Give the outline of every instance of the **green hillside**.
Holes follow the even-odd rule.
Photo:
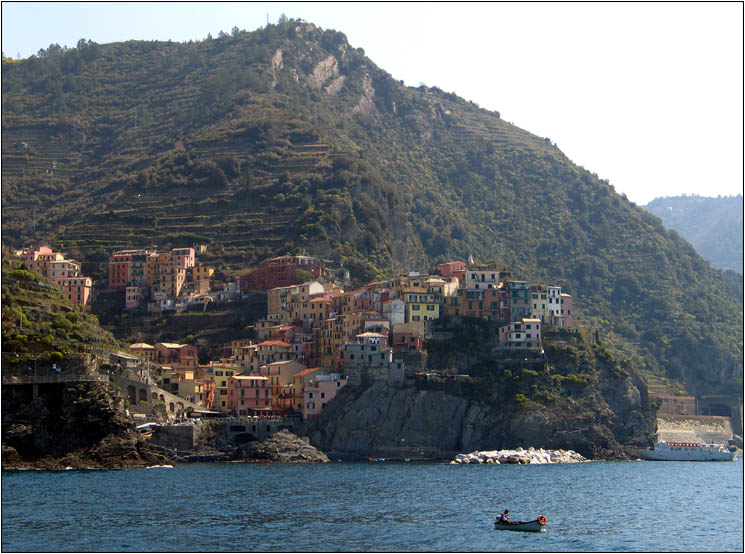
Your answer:
[[[116,350],[124,347],[111,334],[100,327],[95,316],[82,312],[79,307],[71,304],[56,285],[41,275],[26,269],[21,260],[4,250],[2,260],[2,362],[4,374],[19,374],[36,369],[39,374],[46,374],[54,363],[64,368],[74,365],[82,354],[89,354],[95,350]]]
[[[95,259],[115,248],[157,244],[162,247],[196,243],[210,244],[211,261],[240,266],[251,265],[268,255],[304,250],[345,262],[358,280],[402,269],[427,269],[437,262],[474,256],[479,261],[495,260],[518,278],[559,284],[575,297],[582,323],[600,328],[607,346],[627,357],[646,375],[683,380],[692,392],[727,391],[742,384],[742,288],[709,266],[677,233],[666,231],[661,221],[614,192],[611,185],[573,163],[547,139],[533,135],[501,120],[499,115],[434,87],[405,87],[353,47],[342,33],[322,30],[308,23],[288,21],[253,32],[187,44],[131,41],[105,45],[84,42],[68,51],[52,46],[41,56],[3,66],[2,226],[4,242],[19,245],[43,238],[56,241],[78,258]]]
[[[698,252],[716,268],[743,273],[743,195],[713,198],[695,195],[657,198],[643,208],[661,218],[666,227],[678,232],[695,247]]]

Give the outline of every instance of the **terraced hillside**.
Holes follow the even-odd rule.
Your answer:
[[[608,348],[650,376],[682,382],[691,391],[717,391],[742,385],[742,289],[702,259],[686,242],[590,172],[572,163],[550,140],[518,128],[470,102],[434,87],[405,88],[338,33],[294,20],[251,32],[188,44],[131,41],[106,45],[84,43],[67,52],[51,48],[38,57],[3,66],[2,228],[4,241],[19,246],[46,238],[88,258],[102,259],[114,248],[157,245],[207,244],[213,260],[244,269],[266,256],[305,250],[343,262],[358,281],[401,270],[426,269],[449,259],[493,260],[529,281],[557,283],[577,299],[579,321],[600,329]]]

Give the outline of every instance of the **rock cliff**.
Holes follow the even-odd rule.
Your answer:
[[[605,349],[598,346],[581,345],[551,348],[543,367],[497,364],[473,367],[470,381],[421,382],[403,387],[395,387],[382,383],[344,387],[318,419],[307,422],[300,432],[309,435],[311,441],[333,457],[343,455],[367,457],[407,458],[451,458],[461,452],[527,447],[574,450],[589,458],[626,457],[626,449],[650,444],[655,430],[654,407],[649,403],[646,388],[636,373],[624,363],[613,359]]]
[[[44,469],[83,468],[114,469],[169,464],[171,458],[156,451],[132,429],[132,423],[121,408],[122,402],[118,389],[107,383],[92,382],[69,385],[59,384],[41,386],[35,399],[29,387],[3,387],[2,404],[2,468],[7,469]]]

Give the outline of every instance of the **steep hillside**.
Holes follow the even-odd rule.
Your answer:
[[[643,208],[661,218],[666,227],[678,232],[695,247],[698,253],[711,262],[714,267],[725,270],[729,269],[743,274],[743,195],[713,198],[694,195],[657,198]]]
[[[40,376],[49,372],[53,363],[64,369],[76,370],[86,363],[85,358],[95,350],[116,350],[123,347],[111,334],[100,327],[96,317],[81,311],[79,307],[71,304],[56,285],[41,275],[26,269],[21,260],[4,250],[2,260],[2,358],[3,374],[27,375],[35,369]]]
[[[3,66],[2,224],[4,240],[18,245],[43,236],[60,242],[77,257],[97,258],[114,248],[156,243],[163,246],[206,241],[216,261],[251,265],[264,256],[304,249],[345,262],[358,280],[400,269],[426,269],[436,262],[473,256],[480,261],[493,260],[529,281],[558,283],[576,297],[583,323],[598,326],[611,347],[648,375],[663,374],[686,382],[690,391],[740,390],[742,381],[742,290],[703,260],[677,233],[666,231],[660,220],[634,205],[593,174],[571,163],[549,139],[538,137],[501,120],[499,115],[436,88],[405,88],[348,43],[344,34],[291,20],[253,32],[188,44],[131,41],[106,45],[82,42],[70,52],[51,46],[43,56]]]

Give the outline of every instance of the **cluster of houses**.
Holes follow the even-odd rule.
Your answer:
[[[210,294],[211,288],[211,280],[215,269],[197,261],[195,247],[185,247],[162,251],[151,249],[136,249],[115,251],[110,258],[108,269],[108,284],[110,288],[125,289],[125,310],[135,310],[145,308],[150,312],[169,310],[181,311],[191,304],[205,304],[214,300],[214,295]],[[221,295],[237,295],[236,283],[228,283]]]
[[[67,299],[71,302],[82,306],[85,311],[90,311],[90,298],[92,286],[92,278],[81,275],[81,264],[74,260],[65,258],[63,253],[54,251],[48,246],[39,246],[38,248],[30,247],[18,252],[23,259],[26,267],[31,270],[41,274],[53,281],[58,285]]]
[[[196,351],[186,345],[131,345],[132,352],[149,361],[169,364],[162,372],[163,386],[207,409],[241,416],[265,413],[316,416],[346,383],[382,381],[397,385],[419,378],[426,368],[425,340],[432,334],[432,323],[443,315],[476,317],[497,321],[499,349],[541,351],[543,326],[563,328],[574,326],[572,297],[558,287],[511,279],[509,274],[494,267],[456,261],[440,265],[437,274],[411,272],[394,278],[374,281],[354,290],[346,291],[336,282],[326,280],[322,260],[307,256],[282,256],[267,261],[239,282],[241,291],[264,290],[267,296],[267,316],[255,323],[255,339],[236,340],[230,344],[230,355],[207,365],[196,364]],[[310,276],[311,280],[296,282]]]

